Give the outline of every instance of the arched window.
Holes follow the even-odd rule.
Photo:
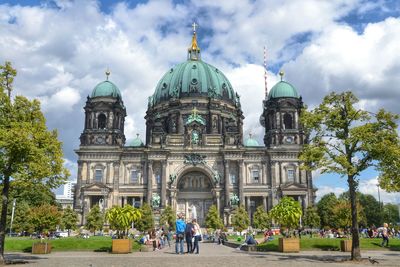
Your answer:
[[[95,169],[95,175],[94,179],[95,178],[94,180],[97,182],[102,182],[103,178],[103,169],[98,168],[100,169]]]
[[[284,113],[284,125],[285,129],[293,129],[293,123],[292,116],[290,114],[286,113],[285,115]]]
[[[105,115],[102,113],[98,115],[98,129],[106,129],[106,119],[107,119]]]

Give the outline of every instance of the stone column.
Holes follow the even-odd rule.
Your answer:
[[[126,195],[124,198],[124,206],[125,206],[130,203],[128,203],[128,198]]]
[[[225,193],[225,206],[226,208],[229,207],[230,194],[229,189],[229,162],[228,160],[224,160],[224,169]]]
[[[266,166],[266,162],[264,161],[260,162],[262,163],[262,183],[263,185],[267,184],[267,179]]]
[[[165,207],[166,205],[166,197],[167,179],[167,171],[166,173],[167,167],[167,161],[166,160],[162,161],[162,162],[161,187],[161,207]]]
[[[263,206],[265,211],[268,211],[267,201],[267,197],[265,196],[261,197],[263,198]]]
[[[154,161],[150,160],[148,162],[147,180],[147,195],[146,200],[149,205],[150,205],[152,196],[153,172],[153,162]]]
[[[243,160],[239,160],[238,163],[239,176],[238,179],[238,185],[239,191],[238,189],[239,195],[239,204],[242,205],[244,204],[244,197],[243,193],[244,189],[244,182],[243,169],[244,162]]]
[[[250,204],[250,196],[249,196],[247,197],[246,198],[246,209],[249,215],[250,215],[250,207],[251,209]]]
[[[89,161],[87,161],[86,166],[87,168],[86,172],[87,178],[86,176],[87,182],[87,183],[91,183],[92,182],[91,179],[91,170],[90,165],[91,167],[91,162]]]
[[[221,211],[220,206],[220,192],[218,191],[216,191],[216,203],[217,211],[220,216],[221,212],[220,214]]]
[[[144,206],[143,205],[143,196],[141,196],[140,199],[140,207]]]

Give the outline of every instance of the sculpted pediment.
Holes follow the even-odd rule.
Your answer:
[[[305,184],[293,183],[289,183],[281,185],[281,189],[282,191],[289,190],[294,190],[303,189],[307,188]]]
[[[103,184],[101,183],[91,183],[93,184],[89,184],[81,188],[86,191],[101,191],[102,189],[106,189],[108,193],[111,189]]]

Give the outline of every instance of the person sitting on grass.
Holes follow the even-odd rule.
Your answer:
[[[254,238],[252,234],[249,234],[245,240],[245,242],[238,247],[237,250],[239,250],[243,247],[242,246],[248,245],[246,246],[251,245],[257,245],[258,243]]]

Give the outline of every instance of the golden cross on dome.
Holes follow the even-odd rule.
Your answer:
[[[281,80],[282,81],[283,81],[283,77],[285,73],[284,72],[282,69],[279,73]]]
[[[196,27],[199,25],[197,24],[194,22],[193,21],[192,28],[193,26],[193,31],[196,32]]]
[[[108,67],[105,73],[106,75],[106,79],[108,82],[109,76],[111,73],[109,69]]]

